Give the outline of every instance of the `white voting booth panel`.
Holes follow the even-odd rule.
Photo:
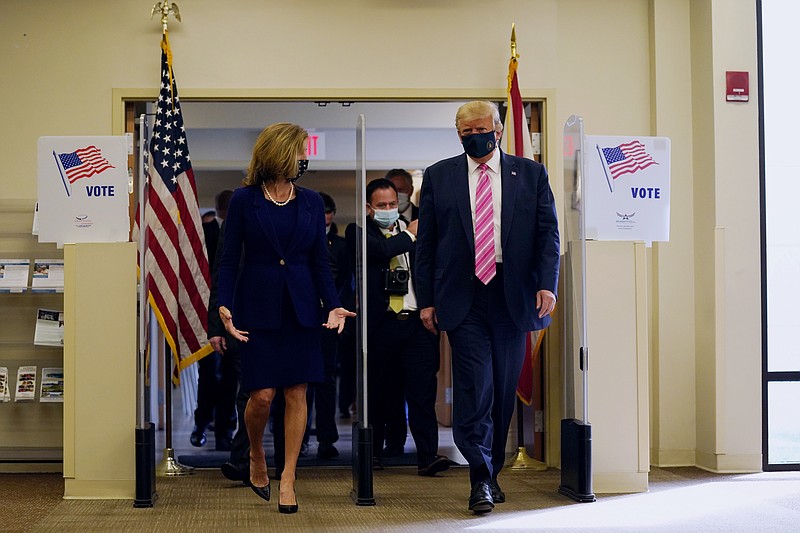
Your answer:
[[[585,405],[585,413],[578,408],[566,416],[577,416],[591,427],[591,479],[596,493],[644,492],[648,490],[649,456],[648,308],[646,243],[669,240],[670,186],[670,139],[656,137],[583,136],[581,117],[572,116],[565,127],[565,213],[567,264],[564,274],[571,275],[572,290],[567,298],[567,312],[575,324],[566,334],[571,341],[567,356],[567,405]],[[585,346],[584,376],[578,363],[572,363],[578,346]],[[580,266],[581,242],[585,242],[585,266]],[[580,339],[581,315],[585,317],[585,339]],[[588,385],[584,390],[578,387],[582,377]],[[585,288],[585,299],[580,298],[581,282]],[[582,155],[572,157],[572,150],[580,150]]]
[[[135,498],[136,338],[136,243],[129,242],[128,144],[125,136],[55,136],[38,138],[38,237],[40,242],[54,242],[64,247],[64,419],[63,439],[65,498]]]

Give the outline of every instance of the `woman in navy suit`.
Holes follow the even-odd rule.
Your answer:
[[[262,438],[277,387],[283,388],[285,399],[285,465],[281,476],[279,510],[284,513],[297,512],[297,502],[294,489],[296,465],[306,425],[306,383],[323,381],[323,363],[320,340],[321,326],[342,331],[345,317],[355,315],[340,306],[330,267],[323,202],[318,193],[294,185],[307,166],[307,132],[296,124],[278,123],[264,129],[257,140],[245,185],[234,192],[227,216],[223,251],[218,273],[219,313],[226,330],[241,342],[242,386],[250,394],[245,413],[245,422],[250,442],[250,485],[261,498],[269,500],[270,490]]]

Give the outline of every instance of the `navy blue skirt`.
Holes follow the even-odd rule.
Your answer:
[[[241,360],[241,372],[240,381],[242,389],[247,392],[268,388],[285,387],[303,383],[318,383],[323,381],[324,374],[321,341],[322,318],[319,326],[311,328],[305,327],[298,322],[295,311],[288,294],[284,292],[281,325],[278,329],[250,329],[248,334],[249,342],[239,344]]]

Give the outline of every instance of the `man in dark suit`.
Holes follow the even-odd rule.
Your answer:
[[[366,223],[367,331],[369,418],[373,431],[373,449],[378,460],[376,466],[381,467],[380,458],[385,435],[387,403],[400,390],[404,390],[408,408],[409,423],[417,451],[418,475],[432,476],[449,468],[451,461],[438,453],[438,424],[435,411],[436,391],[436,374],[439,368],[438,337],[425,329],[420,319],[414,291],[413,258],[415,246],[417,223],[413,221],[407,225],[399,220],[397,193],[393,183],[383,178],[371,181],[366,188],[367,209],[369,216]],[[351,253],[355,254],[357,226],[350,224],[346,232],[346,240]]]
[[[197,448],[206,444],[206,428],[214,421],[215,445],[216,451],[230,451],[236,422],[235,401],[238,379],[233,359],[222,357],[223,350],[212,341],[215,351],[198,361],[198,374],[197,407],[194,414],[195,426],[190,435],[190,443]],[[209,262],[209,270],[213,275],[215,271],[218,242],[222,239],[220,221],[224,221],[232,191],[226,189],[215,196],[215,211],[210,211],[203,215],[203,228]],[[223,334],[210,334],[213,326],[209,324],[209,339]]]
[[[470,466],[471,491],[468,508],[477,513],[487,512],[506,499],[496,480],[504,462],[507,434],[514,407],[514,396],[524,355],[526,333],[546,327],[555,305],[559,263],[559,239],[555,204],[545,168],[535,161],[504,154],[496,147],[503,129],[496,104],[489,102],[470,102],[458,109],[455,124],[466,153],[437,163],[425,170],[420,199],[420,217],[416,270],[418,304],[424,324],[430,331],[446,330],[452,347],[454,411],[453,439]]]
[[[404,391],[399,387],[394,398],[387,398],[386,415],[386,432],[385,436],[386,444],[382,452],[383,457],[389,457],[403,455],[408,432]],[[397,191],[399,219],[407,223],[418,219],[418,208],[410,202],[414,189],[412,175],[404,169],[395,168],[388,171],[384,177],[395,185]]]

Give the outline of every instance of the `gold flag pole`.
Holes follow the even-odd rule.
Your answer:
[[[156,13],[161,13],[162,33],[166,34],[168,30],[168,19],[169,15],[173,15],[180,23],[181,21],[180,11],[177,5],[178,4],[165,2],[159,2],[154,5],[151,11],[151,20]]]
[[[521,410],[524,404],[518,397],[517,400],[518,440],[519,445],[516,455],[509,463],[509,468],[513,470],[547,471],[548,465],[529,456],[524,445],[524,429],[523,418]],[[543,337],[543,331],[532,332],[537,335],[536,341],[533,345],[532,352],[525,357],[532,357],[540,350]]]
[[[168,354],[165,358],[166,371],[165,378],[165,416],[166,420],[165,437],[165,446],[162,459],[156,468],[156,475],[169,477],[190,475],[194,473],[194,468],[179,463],[175,458],[175,453],[172,444],[172,386],[171,382],[172,370],[170,363],[171,359]],[[164,1],[156,3],[151,10],[151,19],[159,12],[162,26],[162,49],[166,46],[165,53],[170,54],[167,40],[169,15],[173,15],[180,23],[181,17],[177,4]]]
[[[517,403],[518,435],[519,446],[515,457],[510,462],[510,469],[518,470],[546,471],[548,468],[546,464],[529,456],[524,445],[524,429],[522,413],[523,403],[518,398]],[[511,65],[513,65],[515,71],[518,58],[516,37],[515,30],[515,23],[512,24],[510,43],[511,58],[509,64],[508,90],[511,91],[512,77]],[[526,354],[526,357],[532,357],[540,348],[543,335],[543,331],[538,331],[532,354]]]

